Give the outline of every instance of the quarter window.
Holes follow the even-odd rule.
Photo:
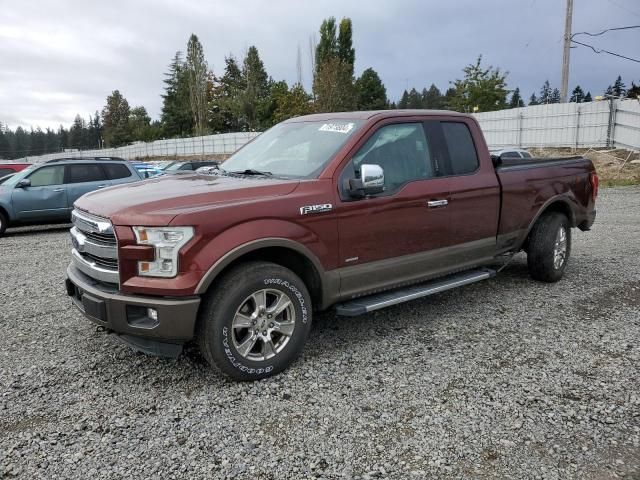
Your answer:
[[[477,155],[471,134],[466,124],[461,122],[442,122],[442,129],[449,152],[451,175],[461,175],[471,173],[478,169],[479,163]]]
[[[59,185],[63,184],[64,174],[64,166],[50,166],[41,168],[30,174],[28,178],[31,182],[31,186],[34,187],[54,185]]]
[[[67,175],[68,180],[67,183],[80,183],[100,181],[106,180],[105,175],[100,165],[94,164],[81,164],[77,165],[67,165],[68,172]]]
[[[385,177],[385,193],[392,193],[408,182],[421,179],[433,178],[434,174],[431,162],[430,150],[425,135],[422,123],[403,123],[384,126],[374,133],[353,158],[352,163],[355,176],[359,175],[360,166],[364,164],[375,164],[383,168]]]
[[[122,164],[110,163],[106,163],[102,165],[106,172],[108,178],[113,180],[130,177],[132,174],[128,168]]]

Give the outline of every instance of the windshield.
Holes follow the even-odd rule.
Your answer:
[[[361,120],[335,120],[331,121],[281,123],[268,130],[234,154],[222,164],[225,172],[261,171],[276,176],[295,178],[313,178],[321,172],[331,159],[353,134],[361,124]]]
[[[181,162],[177,162],[173,161],[175,162],[170,162],[165,165],[161,166],[161,169],[164,170],[174,170],[180,167],[182,163]]]

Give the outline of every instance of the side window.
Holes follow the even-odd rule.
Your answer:
[[[442,122],[442,128],[449,153],[451,175],[461,175],[474,172],[479,166],[479,162],[471,134],[466,124],[461,122]]]
[[[67,165],[67,183],[79,183],[101,181],[106,180],[105,175],[100,165],[96,164],[79,164],[77,165]]]
[[[185,163],[178,169],[182,171],[185,170],[190,170],[190,171],[194,169],[193,164],[191,163]]]
[[[102,165],[102,166],[106,172],[108,178],[113,180],[130,177],[132,174],[128,168],[122,164],[110,163],[106,163]]]
[[[55,185],[59,185],[63,184],[64,176],[64,166],[60,165],[56,166],[49,166],[41,168],[32,173],[27,177],[31,182],[32,187]]]
[[[434,177],[430,151],[425,135],[422,123],[403,123],[384,126],[375,132],[360,149],[352,159],[352,163],[355,175],[359,175],[360,164],[375,164],[383,167],[385,178],[385,193],[392,193],[408,182],[415,180]]]
[[[503,153],[499,156],[502,158],[521,158],[518,152],[512,151],[508,151]]]
[[[523,158],[527,158],[528,159],[532,158],[531,154],[527,152],[523,151],[522,150],[521,154]]]

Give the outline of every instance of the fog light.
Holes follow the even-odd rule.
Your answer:
[[[147,314],[148,318],[149,318],[155,322],[159,321],[158,320],[158,313],[156,309],[151,308],[147,308]]]

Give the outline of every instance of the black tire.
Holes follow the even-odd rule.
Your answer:
[[[1,211],[0,212],[0,236],[2,236],[6,230],[8,226],[8,219],[6,215]]]
[[[527,257],[529,273],[533,279],[550,283],[556,282],[562,278],[570,256],[571,248],[571,230],[568,218],[564,214],[556,212],[551,212],[542,216],[536,223],[530,233],[528,241],[528,252]],[[561,260],[555,255],[556,243],[559,239],[560,229],[564,229],[566,237],[566,246],[565,253]],[[563,243],[559,241],[559,246]]]
[[[257,380],[277,374],[289,366],[301,353],[311,328],[312,308],[310,296],[306,287],[300,278],[291,271],[274,263],[254,261],[241,264],[226,274],[204,298],[198,325],[198,342],[202,353],[206,360],[226,375],[236,380],[245,381]],[[253,322],[249,328],[233,327],[237,312],[243,318]],[[286,311],[271,317],[276,301],[280,297],[287,306]],[[253,295],[264,291],[265,309],[260,310]],[[292,330],[289,335],[285,335],[270,327],[287,324]],[[250,344],[252,338],[257,338],[250,350],[243,355],[238,349]],[[275,353],[275,348],[267,350],[267,344],[282,349]],[[292,318],[294,327],[290,327]]]

